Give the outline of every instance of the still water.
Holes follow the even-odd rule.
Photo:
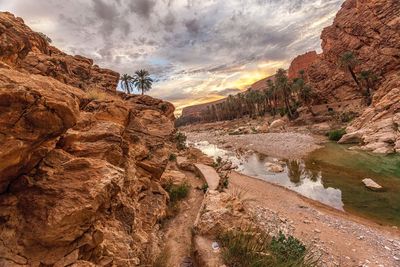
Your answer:
[[[400,156],[396,155],[385,156],[372,154],[364,152],[347,150],[348,147],[328,142],[324,147],[309,154],[305,159],[293,160],[280,159],[285,162],[284,173],[270,173],[264,165],[268,162],[273,162],[279,159],[256,153],[240,154],[222,149],[205,141],[191,144],[213,158],[220,157],[231,160],[238,168],[238,172],[284,186],[305,196],[328,205],[337,209],[357,214],[383,224],[400,226]],[[371,178],[386,189],[382,192],[374,192],[366,189],[361,181],[365,178]]]

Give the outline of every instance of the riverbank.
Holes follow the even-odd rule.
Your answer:
[[[194,143],[204,141],[217,145],[222,148],[233,151],[242,151],[240,152],[252,151],[274,157],[288,159],[301,158],[305,156],[309,153],[323,146],[320,145],[327,141],[326,137],[320,134],[316,134],[315,127],[291,127],[287,126],[283,129],[276,129],[271,132],[263,133],[260,126],[266,123],[267,119],[250,120],[246,119],[239,119],[239,120],[190,125],[179,129],[187,134],[188,141]],[[236,134],[241,129],[249,134]]]
[[[300,239],[305,243],[316,249],[322,256],[322,266],[400,266],[400,232],[397,226],[384,226],[363,217],[359,217],[357,212],[353,213],[344,212],[303,196],[304,192],[297,190],[298,186],[289,189],[275,183],[267,181],[261,177],[256,178],[234,171],[230,176],[229,190],[246,192],[247,197],[252,200],[246,203],[248,210],[260,225],[270,224]],[[317,135],[303,128],[282,129],[279,133],[270,133],[230,134],[235,127],[243,127],[236,124],[228,125],[220,123],[181,128],[187,135],[189,143],[209,143],[235,154],[237,158],[242,158],[239,154],[252,155],[259,153],[280,159],[288,159],[287,164],[298,159],[306,157],[323,146],[328,141],[324,135]],[[306,189],[312,193],[322,190],[318,194],[325,196],[330,192],[337,196],[343,205],[342,200],[348,192],[342,192],[333,185],[327,186],[321,175]],[[283,177],[292,171],[289,166],[285,166],[285,173],[277,174],[274,179],[282,181]],[[311,170],[297,165],[299,173]],[[378,200],[382,198],[379,194],[373,196]],[[315,164],[304,160],[300,165],[304,163]],[[255,126],[246,124],[249,129]],[[264,158],[262,161],[261,167],[264,167]],[[304,185],[304,179],[299,183]],[[252,168],[256,165],[248,165]],[[292,177],[288,177],[292,183]],[[360,190],[364,188],[360,184]],[[365,194],[369,194],[366,189]]]
[[[322,253],[322,266],[400,266],[400,232],[397,228],[381,226],[375,223],[329,207],[304,197],[286,188],[234,172],[230,177],[230,188],[237,188],[244,191],[252,201],[247,204],[249,209],[261,224],[268,223],[273,218],[279,218],[278,225],[283,225],[287,232],[300,239]]]

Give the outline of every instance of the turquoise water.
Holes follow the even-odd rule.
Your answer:
[[[282,159],[285,163],[284,172],[276,174],[269,172],[265,166],[265,162],[273,162],[278,160],[268,156],[254,153],[240,155],[219,148],[207,142],[198,142],[193,145],[214,158],[220,156],[230,160],[238,166],[238,171],[244,174],[255,177],[284,186],[307,197],[321,202],[337,209],[356,214],[386,225],[393,225],[400,226],[400,155],[387,156],[377,155],[364,152],[348,150],[348,147],[328,142],[324,147],[309,154],[305,159],[293,160]],[[371,178],[386,189],[382,192],[374,192],[367,189],[362,183],[363,178]]]

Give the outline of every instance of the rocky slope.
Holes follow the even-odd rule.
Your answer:
[[[321,36],[323,52],[319,61],[311,66],[307,71],[313,86],[319,93],[320,101],[331,103],[355,99],[364,97],[348,73],[339,68],[338,61],[340,55],[346,51],[353,51],[359,62],[354,72],[359,73],[363,70],[370,70],[379,78],[374,88],[375,92],[371,106],[365,109],[362,115],[351,124],[348,128],[349,135],[345,136],[342,142],[360,142],[364,149],[382,153],[400,152],[400,137],[399,133],[400,115],[400,2],[396,0],[346,0],[335,19],[333,25],[324,29]]]
[[[128,96],[114,92],[119,74],[92,65],[92,61],[83,57],[66,55],[50,45],[38,34],[30,30],[21,20],[8,13],[0,13],[0,142],[2,146],[0,153],[0,266],[94,266],[132,266],[150,264],[158,248],[159,237],[158,232],[159,222],[165,214],[168,196],[158,181],[165,168],[172,144],[170,140],[174,130],[174,108],[171,104],[145,96]],[[86,91],[95,89],[104,93],[97,95]]]

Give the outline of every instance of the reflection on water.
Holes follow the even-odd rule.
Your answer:
[[[276,162],[277,159],[256,153],[240,154],[222,149],[205,141],[192,144],[208,155],[215,158],[219,156],[230,160],[238,166],[238,172],[284,186],[305,196],[323,203],[340,210],[344,210],[362,215],[381,223],[396,225],[400,225],[400,156],[377,156],[362,152],[350,151],[345,146],[329,143],[323,148],[311,153],[305,160],[283,160],[285,164],[284,173],[270,173],[264,165],[268,162]],[[387,189],[385,192],[373,192],[366,189],[360,181],[367,177],[372,178]]]

